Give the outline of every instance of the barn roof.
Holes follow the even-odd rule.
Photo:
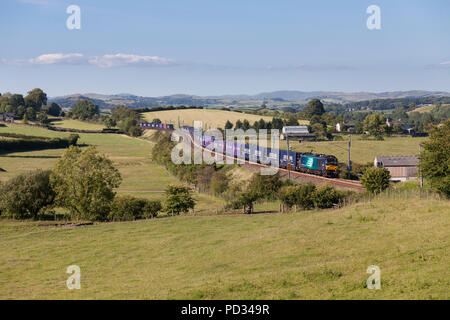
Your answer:
[[[293,135],[300,134],[308,134],[309,132],[308,127],[306,126],[284,126],[282,129],[282,133],[285,134]]]
[[[419,162],[419,160],[417,156],[377,156],[376,159],[377,162],[381,162],[384,167],[394,167],[413,166],[417,166]]]

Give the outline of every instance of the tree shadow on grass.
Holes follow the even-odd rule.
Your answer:
[[[0,152],[0,157],[21,158],[29,158],[46,159],[59,158],[62,156],[47,156],[43,155],[39,156],[15,155],[8,155],[11,153],[22,153],[36,151],[52,150],[61,149],[68,149],[66,148],[51,148],[47,149],[38,149],[18,150],[13,150],[5,152]],[[91,146],[88,144],[83,143],[81,144],[77,144],[77,146],[81,148]]]
[[[44,156],[46,155],[38,156],[26,156],[10,155],[0,154],[0,157],[15,158],[22,158],[39,159],[56,159],[62,157],[60,156]]]

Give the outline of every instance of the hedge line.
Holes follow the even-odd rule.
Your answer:
[[[15,151],[19,150],[22,151],[46,149],[66,148],[71,145],[75,145],[79,137],[78,135],[71,135],[67,138],[52,138],[33,136],[28,136],[20,134],[8,133],[0,133],[0,137],[15,138],[10,140],[0,139],[0,152],[7,151]]]

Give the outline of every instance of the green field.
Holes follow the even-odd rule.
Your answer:
[[[99,123],[88,122],[84,121],[68,119],[63,119],[65,120],[51,122],[54,127],[69,128],[83,130],[89,130],[96,131],[101,130],[106,127],[103,124]]]
[[[168,185],[179,183],[177,179],[169,175],[165,169],[152,161],[151,152],[153,145],[151,141],[137,139],[117,134],[89,134],[79,133],[80,139],[77,143],[93,145],[102,153],[106,154],[120,171],[124,180],[118,190],[119,194],[126,194],[151,199],[160,199],[164,198],[163,192]],[[0,181],[4,181],[18,174],[39,168],[50,169],[65,150],[61,149],[50,149],[46,150],[0,154],[0,167],[7,171],[0,173]],[[70,133],[57,132],[44,129],[19,125],[10,125],[6,127],[0,127],[0,132],[9,132],[29,135],[51,137],[62,137],[70,135]],[[223,207],[224,202],[217,198],[202,194],[196,193],[195,197],[198,201],[196,209],[197,213],[209,212],[217,207]]]
[[[338,210],[315,211],[287,214],[273,214],[218,216],[184,216],[123,223],[108,223],[76,228],[59,228],[36,222],[0,222],[0,299],[258,299],[450,299],[449,216],[450,202],[430,200],[416,200],[402,201],[384,200],[367,204],[361,204]],[[364,287],[367,277],[366,270],[371,264],[381,267],[381,290],[370,290]],[[75,264],[81,268],[81,290],[67,290],[65,282],[68,276],[65,268]]]
[[[375,156],[398,155],[419,155],[419,144],[423,142],[428,138],[396,137],[386,137],[383,141],[369,140],[365,140],[361,139],[361,136],[352,136],[351,151],[351,161],[362,164],[374,161]],[[344,141],[338,141],[300,142],[290,139],[290,146],[292,146],[294,151],[310,152],[327,154],[331,154],[336,156],[340,162],[346,162],[348,157],[347,153],[348,137],[343,135]],[[282,144],[281,148],[285,148],[285,141],[280,143]]]
[[[203,109],[185,109],[183,110],[177,110],[161,111],[144,113],[143,116],[148,121],[152,121],[153,119],[158,118],[164,123],[170,123],[178,125],[178,117],[180,120],[180,125],[185,125],[192,126],[194,121],[203,121],[203,128],[224,128],[226,121],[228,120],[235,124],[237,120],[242,120],[247,119],[252,124],[262,118],[266,121],[271,121],[272,117],[263,116],[243,113],[219,110]]]
[[[55,226],[53,221],[41,222],[0,220],[0,299],[450,299],[450,287],[449,254],[450,202],[433,200],[400,200],[384,199],[355,205],[341,209],[277,214],[278,202],[256,204],[255,211],[264,213],[252,215],[230,214],[216,214],[216,208],[223,208],[224,201],[208,195],[195,193],[197,201],[196,214],[120,223],[99,223],[92,226],[69,228]],[[124,178],[118,192],[151,199],[164,199],[163,191],[167,185],[179,182],[151,159],[152,142],[116,134],[81,134],[79,143],[93,145],[112,159]],[[64,150],[51,149],[38,151],[0,154],[0,167],[8,171],[0,174],[1,182],[27,170],[52,167]],[[376,148],[385,154],[391,150],[411,150],[423,139],[403,138],[388,138],[384,141],[353,140],[353,150],[359,150],[362,163]],[[0,131],[50,137],[63,137],[71,134],[18,125],[0,127]],[[381,267],[382,290],[374,291],[365,288],[366,270],[371,264]],[[82,290],[68,290],[65,283],[68,276],[65,269],[70,265],[77,265],[81,267]],[[312,142],[307,144],[338,154],[341,145],[345,148],[347,142]],[[250,178],[250,172],[241,168],[234,168],[232,180],[245,180]]]

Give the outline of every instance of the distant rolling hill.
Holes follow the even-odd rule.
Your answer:
[[[347,103],[377,99],[412,98],[450,96],[450,92],[417,90],[409,91],[399,91],[375,93],[367,92],[356,92],[352,93],[325,91],[317,91],[309,92],[290,90],[278,91],[261,93],[254,95],[244,95],[200,96],[179,94],[157,97],[146,97],[129,94],[123,94],[109,95],[93,93],[81,94],[74,94],[65,96],[50,98],[49,101],[57,103],[63,107],[73,107],[79,99],[89,99],[103,109],[110,108],[115,105],[122,105],[133,108],[151,107],[173,105],[196,105],[208,107],[221,107],[233,105],[237,108],[245,104],[257,106],[266,101],[272,101],[275,105],[286,103],[294,103],[305,104],[309,99],[318,98],[330,103]]]

